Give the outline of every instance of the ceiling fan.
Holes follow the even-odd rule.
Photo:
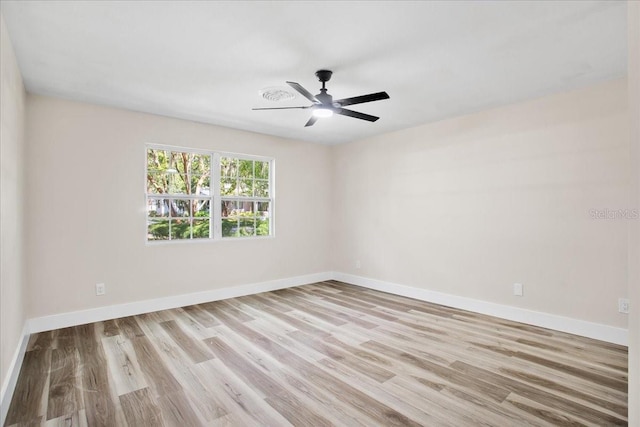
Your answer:
[[[389,99],[389,95],[385,92],[380,92],[348,98],[340,99],[334,101],[332,96],[328,94],[324,84],[331,79],[332,71],[328,70],[319,70],[315,74],[322,83],[322,87],[319,94],[313,95],[298,83],[287,81],[286,83],[313,103],[309,106],[289,107],[253,108],[253,110],[303,109],[312,109],[312,115],[305,125],[305,127],[312,126],[320,118],[331,117],[334,113],[372,122],[378,121],[379,117],[358,112],[343,108],[345,106],[387,99]]]

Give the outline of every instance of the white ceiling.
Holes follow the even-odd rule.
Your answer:
[[[82,1],[1,1],[1,9],[29,92],[50,95],[209,123],[295,139],[331,144],[349,141],[615,78],[626,75],[626,1],[572,1],[328,2]],[[257,91],[266,86],[285,86],[287,80],[299,82],[315,95],[321,87],[313,73],[322,67],[335,71],[327,87],[336,99],[385,90],[391,99],[348,107],[354,110],[382,117],[375,123],[339,116],[319,120],[314,127],[303,128],[310,114],[308,110],[252,111],[252,107],[310,104],[303,96],[283,103],[263,100]]]

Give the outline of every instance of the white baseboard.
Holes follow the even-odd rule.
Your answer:
[[[152,312],[162,310],[175,308],[213,301],[260,293],[328,280],[332,278],[331,272],[324,272],[312,274],[243,285],[229,287],[188,294],[177,295],[166,297],[129,303],[114,305],[79,311],[58,314],[30,319],[28,323],[29,333],[35,333],[67,327]]]
[[[438,292],[339,272],[323,272],[313,274],[193,293],[109,306],[30,319],[26,326],[28,333],[34,333],[122,317],[202,303],[264,292],[333,279],[376,290],[461,309],[587,337],[622,345],[628,345],[628,333],[627,329],[541,312]]]
[[[18,377],[21,369],[29,338],[29,332],[27,323],[25,322],[19,344],[15,351],[12,359],[7,371],[7,375],[0,391],[0,425],[4,425],[13,394],[15,389]]]
[[[461,309],[537,326],[617,344],[628,346],[628,333],[627,329],[565,317],[557,315],[488,302],[414,287],[338,272],[334,272],[332,277],[336,280],[376,290]]]

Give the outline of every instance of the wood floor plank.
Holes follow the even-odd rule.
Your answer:
[[[60,349],[71,348],[75,347],[76,343],[75,342],[75,329],[71,327],[67,327],[69,328],[64,328],[54,331],[54,348]]]
[[[523,352],[516,352],[513,356],[554,369],[574,375],[578,377],[586,379],[592,382],[601,384],[619,391],[627,392],[627,386],[626,375],[616,378],[609,376],[605,376],[590,372],[585,369],[581,369],[574,366],[561,363],[545,358]]]
[[[13,397],[8,412],[6,422],[8,424],[14,424],[31,421],[34,418],[46,415],[46,410],[42,406],[45,389],[45,385],[49,377],[51,354],[51,349],[45,350],[34,350],[26,353],[23,361],[21,370],[19,375],[20,381],[17,382]]]
[[[325,418],[314,412],[305,406],[301,406],[297,400],[286,399],[292,395],[284,396],[275,395],[266,398],[265,401],[286,418],[293,426],[316,426],[320,427],[325,426],[334,426],[331,422]]]
[[[152,427],[171,426],[164,423],[162,416],[161,411],[157,404],[153,402],[149,388],[145,388],[125,394],[119,397],[126,420],[130,426]]]
[[[40,350],[44,350],[52,348],[53,339],[53,335],[54,331],[47,331],[35,334],[30,336],[26,351]]]
[[[573,387],[568,387],[543,377],[516,370],[508,368],[503,368],[499,371],[506,376],[526,383],[530,383],[568,395],[576,399],[582,400],[603,408],[614,412],[626,418],[628,409],[626,404],[612,402],[607,400],[582,391]]]
[[[79,407],[80,400],[77,375],[78,355],[78,350],[74,347],[63,348],[53,349],[51,355],[51,365],[49,391],[49,396],[47,408],[47,420],[73,414],[84,408]]]
[[[190,404],[189,400],[183,392],[179,391],[164,395],[158,398],[163,418],[167,426],[198,426],[203,424]]]
[[[217,312],[218,308],[223,308],[233,313],[234,316],[242,322],[247,322],[255,319],[254,318],[241,310],[236,308],[232,301],[226,300],[221,301],[217,301],[213,306],[211,306],[214,312]],[[251,298],[261,298],[258,296],[252,296]]]
[[[465,373],[470,374],[477,378],[483,378],[499,384],[502,387],[510,391],[551,408],[560,410],[578,418],[591,422],[599,423],[605,423],[608,425],[626,425],[626,420],[621,417],[613,416],[584,405],[565,399],[559,399],[554,395],[540,390],[534,387],[527,386],[515,380],[501,376],[497,376],[481,368],[472,366],[462,362],[455,362],[451,367]]]
[[[124,336],[118,334],[102,338],[101,343],[104,349],[110,376],[116,391],[117,395],[121,395],[130,393],[134,391],[148,387],[148,384],[139,365],[132,343]]]
[[[333,306],[320,299],[317,300],[310,300],[305,303],[310,307],[314,307],[316,310],[321,311],[329,315],[342,320],[347,328],[354,324],[367,329],[377,328],[378,324],[364,320],[358,316],[349,314],[342,310],[338,310]]]
[[[42,425],[45,421],[43,416],[39,416],[26,421],[15,424],[13,424],[9,427],[38,427]]]
[[[180,385],[165,365],[149,338],[145,336],[138,336],[131,339],[132,344],[138,361],[147,381],[154,390],[156,394],[160,396],[182,390]]]
[[[298,309],[305,313],[309,314],[335,326],[341,326],[348,322],[338,317],[327,312],[316,309],[314,305],[306,302],[298,302],[295,298],[295,294],[291,298],[291,294],[284,291],[276,291],[272,297],[277,301],[284,305],[288,305],[294,309]]]
[[[286,389],[277,383],[246,361],[240,354],[235,351],[225,342],[216,336],[205,341],[217,357],[237,375],[241,377],[246,381],[252,384],[253,388],[257,389],[265,397],[286,393]]]
[[[130,339],[141,337],[145,335],[134,316],[130,316],[126,317],[120,318],[116,320],[118,328],[121,332],[125,336]]]
[[[115,319],[111,320],[107,320],[103,322],[103,332],[104,336],[109,337],[117,335],[120,335],[120,330]]]
[[[528,399],[522,397],[516,394],[513,394],[508,397],[505,403],[525,412],[529,413],[539,420],[541,420],[555,426],[572,426],[574,427],[586,425],[585,421],[576,418],[566,414],[565,412],[558,411]],[[597,426],[597,424],[593,424],[592,425]]]
[[[214,317],[210,316],[207,312],[200,307],[196,305],[192,306],[187,306],[182,308],[186,314],[205,328],[210,328],[219,324]]]
[[[238,426],[336,425],[349,427],[427,425],[431,426],[504,425],[524,426],[573,425],[601,426],[627,425],[627,347],[354,286],[335,281],[326,281],[293,288],[32,334],[4,426]]]
[[[85,411],[81,409],[80,411],[67,415],[45,421],[44,427],[88,427]]]
[[[357,371],[379,382],[383,382],[395,376],[394,373],[386,369],[371,364],[366,361],[353,356],[339,348],[339,346],[333,346],[305,334],[301,330],[287,334],[292,338],[319,352],[324,354],[332,359],[344,364]]]
[[[348,308],[367,315],[371,317],[378,318],[389,321],[393,321],[397,320],[397,317],[386,313],[375,310],[376,305],[368,304],[364,307],[362,303],[353,298],[349,298],[344,296],[340,296],[340,298],[332,297],[325,297],[325,301],[326,300],[336,305]]]
[[[265,299],[258,296],[253,296],[244,298],[255,303],[260,309],[274,317],[284,321],[294,327],[308,333],[320,336],[325,336],[329,334],[327,332],[308,322],[300,320],[290,314],[286,314],[268,304],[265,304]],[[242,319],[240,316],[236,319]],[[232,314],[236,314],[233,311]]]
[[[207,379],[202,370],[197,370],[198,366],[203,362],[196,364],[182,351],[161,325],[165,320],[159,317],[153,319],[147,316],[140,324],[146,335],[153,343],[164,366],[180,385],[198,413],[206,422],[217,422],[216,420],[228,413],[219,398],[206,380]]]
[[[103,348],[96,339],[94,324],[79,326],[75,328],[77,348],[79,356],[80,375],[82,382],[82,392],[87,421],[90,426],[113,426],[116,422],[116,409],[110,389],[107,363]]]
[[[193,366],[195,374],[207,385],[207,392],[215,395],[215,399],[221,402],[221,406],[225,410],[215,417],[215,424],[223,425],[228,414],[233,414],[236,420],[242,421],[234,425],[250,425],[283,426],[289,423],[278,411],[271,411],[261,395],[246,382],[236,375],[218,359],[214,359]]]
[[[205,349],[199,342],[186,334],[175,321],[167,321],[160,323],[161,326],[176,343],[190,358],[194,363],[198,363],[209,360],[213,357],[210,352]]]

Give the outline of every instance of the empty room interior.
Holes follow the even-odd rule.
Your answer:
[[[0,1],[1,72],[0,305],[1,426],[409,426],[640,425],[640,1],[280,1]]]

